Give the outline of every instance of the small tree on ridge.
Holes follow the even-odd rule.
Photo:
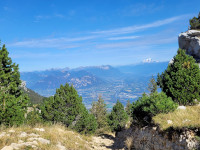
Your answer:
[[[187,55],[185,52],[185,50],[179,49],[176,56],[175,55],[173,63],[168,65],[167,69],[160,75],[158,73],[158,84],[161,88],[163,92],[164,92],[176,102],[182,105],[190,105],[195,103],[195,99],[200,100],[200,73],[199,66],[195,63],[195,59],[191,56]]]

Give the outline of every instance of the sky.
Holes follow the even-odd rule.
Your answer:
[[[15,63],[19,64],[20,71],[28,71],[43,70],[53,68],[66,68],[64,67],[74,68],[84,66],[113,65],[114,66],[140,63],[144,60],[150,58],[155,61],[168,61],[176,54],[178,47],[178,35],[182,32],[187,31],[189,24],[189,20],[198,14],[200,10],[200,0],[194,0],[190,1],[186,0],[72,0],[0,0],[0,34],[1,44],[6,44],[10,56]]]

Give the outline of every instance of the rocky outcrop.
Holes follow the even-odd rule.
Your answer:
[[[40,135],[34,133],[28,134],[25,132],[21,132],[21,133],[16,136],[16,137],[20,138],[20,139],[17,143],[12,143],[8,146],[4,146],[1,150],[11,150],[24,149],[24,147],[30,147],[34,149],[38,149],[39,142],[41,144],[50,144],[50,140],[45,139],[41,137],[40,136]],[[0,141],[2,137],[3,139],[5,135],[9,137],[14,135],[9,134],[11,133],[15,133],[15,131],[13,130],[9,130],[9,133],[5,133],[7,132],[2,132],[0,135]],[[41,129],[39,128],[35,128],[35,130],[37,129],[37,131],[44,131],[44,130],[42,127]],[[23,141],[25,139],[23,138],[28,138],[24,141]],[[22,141],[21,139],[23,139]]]
[[[28,91],[26,85],[26,81],[21,80],[21,84],[20,87],[24,89],[26,91]]]
[[[193,56],[199,64],[200,60],[200,31],[198,30],[189,30],[185,32],[180,34],[178,38],[179,46],[179,48],[184,49],[185,49],[187,54]]]
[[[157,126],[151,127],[147,126],[142,128],[137,126],[135,126],[128,129],[118,133],[117,139],[118,143],[121,147],[127,147],[128,149],[147,150],[189,150],[198,149],[199,147],[198,142],[195,137],[195,132],[191,130],[173,131],[164,132],[160,130]]]

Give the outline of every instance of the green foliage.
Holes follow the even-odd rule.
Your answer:
[[[36,124],[43,123],[43,121],[40,113],[38,112],[40,111],[35,108],[33,108],[33,111],[29,112],[27,115],[25,123],[32,126],[35,126]]]
[[[126,106],[125,110],[128,116],[130,117],[132,113],[132,103],[131,105],[130,100],[128,100]]]
[[[199,12],[198,18],[194,17],[191,19],[190,19],[189,23],[190,21],[190,29],[200,29],[200,14]]]
[[[93,114],[90,114],[86,108],[85,107],[83,111],[78,117],[77,115],[77,119],[73,122],[71,127],[77,131],[81,133],[88,134],[96,133],[95,132],[96,130],[98,125],[96,120]]]
[[[111,112],[109,116],[109,124],[111,128],[111,130],[117,132],[122,130],[125,126],[128,120],[128,116],[124,109],[124,108],[123,104],[119,102],[119,99],[116,104],[113,107]]]
[[[147,87],[148,90],[151,94],[156,92],[157,90],[157,84],[153,76],[152,77],[150,80],[149,84],[148,85],[148,89]]]
[[[50,121],[55,123],[57,122],[61,122],[67,126],[72,128],[80,132],[89,133],[91,133],[95,131],[96,127],[96,121],[93,116],[91,116],[86,109],[83,103],[82,102],[82,97],[79,96],[77,92],[73,87],[74,86],[69,86],[69,84],[64,85],[66,86],[61,85],[60,87],[61,88],[56,90],[56,94],[54,96],[47,98],[45,98],[43,103],[40,107],[42,116],[45,121]],[[90,123],[90,127],[88,126]]]
[[[191,105],[195,103],[195,99],[200,100],[200,94],[199,96],[200,90],[200,71],[198,66],[195,62],[195,60],[192,56],[186,55],[185,50],[179,49],[176,56],[172,59],[174,59],[173,63],[168,65],[167,69],[160,76],[158,73],[158,84],[161,88],[163,92],[164,92],[176,102],[182,105]]]
[[[44,98],[43,101],[43,102],[39,107],[39,108],[41,111],[41,113],[43,120],[49,122],[49,121],[56,122],[56,119],[54,119],[57,113],[58,115],[59,111],[58,113],[54,106],[55,105],[54,102],[54,97],[52,96],[48,98]]]
[[[0,124],[11,125],[18,125],[24,122],[25,118],[24,116],[26,112],[28,103],[29,101],[28,97],[22,93],[21,89],[19,87],[21,83],[19,70],[18,66],[14,63],[12,63],[12,61],[10,57],[8,57],[9,54],[4,44],[3,46],[0,50]]]
[[[155,92],[149,95],[148,95],[144,93],[137,101],[133,103],[133,109],[132,111],[133,119],[144,124],[147,124],[151,122],[152,117],[160,113],[167,113],[176,109],[178,105],[175,103],[173,101],[170,97],[166,97],[168,96],[163,92],[159,93],[157,92]]]
[[[100,96],[97,102],[93,102],[92,105],[91,112],[95,117],[97,121],[98,127],[98,129],[104,128],[108,126],[107,121],[107,116],[106,118],[107,112],[106,103],[105,105],[104,101],[101,96]]]

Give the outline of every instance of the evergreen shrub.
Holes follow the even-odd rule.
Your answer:
[[[177,108],[178,105],[169,97],[163,92],[159,93],[157,92],[153,92],[155,93],[151,93],[151,95],[148,95],[144,93],[136,102],[133,102],[132,111],[132,115],[134,120],[143,124],[147,124],[151,123],[152,117],[160,113],[167,113],[173,111]]]
[[[181,105],[192,105],[196,103],[196,101],[200,101],[200,70],[198,64],[195,63],[195,59],[193,57],[186,54],[185,50],[179,49],[176,56],[173,59],[173,63],[169,64],[166,70],[160,75],[158,73],[158,79],[157,77],[158,84],[161,88],[163,92],[165,92],[167,96],[171,97],[173,100]]]

